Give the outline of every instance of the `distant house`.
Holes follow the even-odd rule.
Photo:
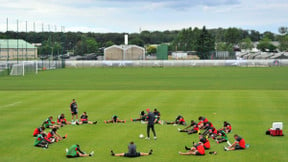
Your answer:
[[[144,60],[145,56],[145,49],[142,47],[134,45],[114,45],[104,49],[104,60]]]
[[[0,39],[0,60],[7,60],[9,55],[9,59],[17,59],[18,56],[18,59],[30,59],[37,58],[37,47],[36,47],[32,44],[25,41],[21,39],[17,40],[18,39]]]

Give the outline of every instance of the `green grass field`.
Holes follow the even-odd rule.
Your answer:
[[[288,141],[285,137],[271,137],[265,135],[265,131],[271,127],[273,121],[284,121],[284,134],[288,135],[286,129],[288,109],[288,67],[266,68],[240,68],[210,67],[208,68],[100,68],[64,69],[41,72],[37,75],[30,75],[23,77],[0,77],[0,117],[1,121],[0,126],[1,134],[0,161],[118,161],[185,161],[189,160],[214,161],[288,161]],[[218,144],[211,140],[211,150],[218,151],[217,155],[207,155],[203,157],[187,156],[179,156],[177,151],[184,151],[184,146],[198,140],[198,135],[188,135],[177,131],[177,127],[170,125],[156,125],[158,139],[147,141],[138,138],[139,134],[146,132],[146,126],[139,123],[133,123],[128,120],[133,117],[138,117],[139,112],[147,108],[153,108],[157,107],[161,113],[161,120],[174,120],[178,114],[182,114],[188,122],[192,119],[196,120],[201,115],[206,116],[217,128],[222,127],[223,121],[227,120],[232,124],[233,132],[229,134],[230,142],[234,142],[232,134],[236,133],[245,138],[246,143],[250,144],[250,148],[244,151],[238,151],[224,152],[223,148],[224,144]],[[77,99],[80,112],[87,111],[90,120],[98,120],[99,124],[95,125],[67,126],[60,129],[58,133],[63,134],[68,134],[68,139],[51,145],[47,150],[33,147],[34,138],[32,136],[33,130],[37,127],[50,115],[56,116],[62,112],[66,114],[66,118],[70,119],[69,107],[72,97]],[[126,152],[129,141],[135,141],[138,151],[148,152],[151,147],[154,151],[152,156],[130,159],[110,156],[111,148],[116,152]],[[86,152],[95,151],[95,157],[76,159],[65,159],[65,148],[76,143]],[[120,119],[127,119],[127,124],[104,124],[103,120],[110,119],[113,114],[119,115]]]

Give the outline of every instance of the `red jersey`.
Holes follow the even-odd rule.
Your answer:
[[[47,135],[47,138],[50,138],[54,136],[56,132],[55,133],[52,129]]]
[[[40,127],[38,128],[36,128],[33,133],[33,136],[36,136],[42,132],[44,130]]]
[[[199,131],[199,129],[198,125],[197,125],[193,127],[193,130]]]
[[[202,155],[205,155],[205,150],[203,145],[202,144],[198,144],[197,146],[196,144],[196,148],[198,152]]]
[[[245,145],[245,140],[242,138],[238,136],[239,137],[235,140],[240,144],[238,145],[242,148],[245,148],[246,146],[245,147],[246,143]]]
[[[205,138],[201,138],[200,141],[201,142],[203,143],[205,149],[210,149],[210,144],[209,140]]]

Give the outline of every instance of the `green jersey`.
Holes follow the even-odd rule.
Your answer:
[[[66,155],[73,156],[77,156],[77,151],[80,149],[76,146],[78,145],[73,145],[68,149],[68,153],[67,151]]]
[[[48,128],[48,127],[53,125],[51,120],[48,118],[48,119],[44,121],[43,126],[44,124],[44,127]]]
[[[34,146],[38,145],[40,143],[44,140],[44,138],[42,134],[39,134],[36,138],[34,142]]]
[[[221,132],[221,137],[226,140],[228,141],[228,137],[226,133],[224,132],[226,131],[221,130],[220,134]]]

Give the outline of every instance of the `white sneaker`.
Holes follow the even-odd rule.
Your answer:
[[[177,126],[177,124],[173,124],[173,126]]]
[[[179,133],[181,130],[179,127],[178,129]]]
[[[65,151],[66,151],[67,154],[68,152],[68,148],[67,147]]]
[[[150,137],[147,137],[144,139],[149,140],[150,140]]]
[[[92,157],[94,155],[94,151],[93,150],[90,154]]]
[[[154,139],[155,140],[158,138],[155,136]]]

